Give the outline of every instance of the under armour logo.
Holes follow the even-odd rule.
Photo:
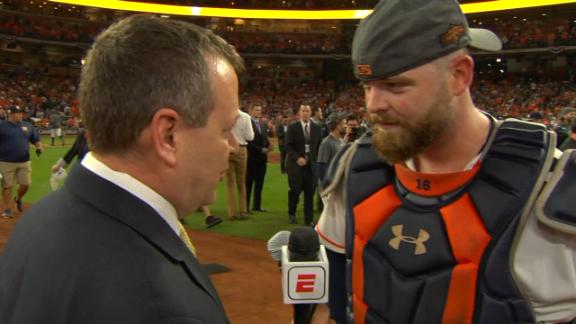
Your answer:
[[[403,235],[403,229],[404,225],[394,225],[391,229],[395,237],[389,241],[389,245],[396,250],[399,250],[400,244],[402,242],[410,243],[416,245],[414,255],[421,255],[427,252],[426,246],[423,244],[430,238],[430,234],[426,231],[421,228],[417,238],[412,237]]]

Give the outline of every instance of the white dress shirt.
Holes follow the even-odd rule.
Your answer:
[[[254,133],[251,122],[252,120],[250,115],[242,111],[239,111],[239,117],[231,131],[236,140],[238,144],[243,146],[247,145],[247,142],[254,139]]]
[[[166,222],[177,235],[179,234],[179,229],[177,213],[171,203],[153,190],[135,178],[125,173],[115,171],[111,169],[106,165],[94,157],[90,151],[84,158],[81,163],[85,167],[99,176],[109,181],[134,195],[154,209]]]

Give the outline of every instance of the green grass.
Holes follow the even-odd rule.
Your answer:
[[[289,230],[302,225],[292,225],[288,223],[287,209],[288,193],[287,177],[281,174],[279,165],[275,163],[269,163],[265,180],[262,201],[262,207],[269,210],[265,213],[253,212],[248,220],[240,221],[232,221],[228,220],[226,204],[226,189],[225,182],[219,183],[217,199],[211,207],[212,214],[222,217],[224,221],[220,224],[210,229],[205,229],[203,213],[197,212],[185,218],[190,228],[198,230],[205,230],[230,235],[260,239],[267,239],[277,232],[285,229]],[[31,150],[32,170],[32,184],[29,191],[23,200],[28,203],[34,203],[51,191],[49,181],[51,174],[51,166],[65,154],[74,140],[74,136],[66,138],[67,146],[49,146],[50,140],[48,136],[43,136],[42,140],[45,146],[44,154],[38,158]],[[297,216],[298,222],[303,223],[303,213],[302,208],[303,202],[301,197]],[[316,213],[315,220],[319,217]]]

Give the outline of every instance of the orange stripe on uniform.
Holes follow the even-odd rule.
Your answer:
[[[322,239],[331,244],[335,246],[336,247],[340,248],[345,249],[345,246],[342,245],[337,243],[329,238],[320,230],[318,226],[316,226],[315,230]]]
[[[355,324],[365,324],[367,310],[367,306],[355,295],[354,296],[353,294],[352,299],[354,314],[354,320]]]
[[[482,256],[492,238],[488,232],[469,195],[465,194],[455,202],[440,209],[447,230],[448,236],[457,264],[452,272],[442,324],[463,323],[472,323],[474,310],[478,271]]]
[[[354,217],[355,233],[354,242],[352,279],[353,293],[353,303],[355,323],[360,324],[364,324],[366,316],[367,306],[363,303],[364,291],[364,267],[363,254],[366,243],[371,239],[376,232],[389,217],[400,205],[401,201],[394,191],[393,187],[390,185],[383,188],[354,207]]]
[[[462,265],[457,265],[453,270],[450,283],[446,305],[443,316],[442,324],[467,324],[473,322],[473,315],[475,303],[475,291],[478,268],[475,264],[464,264]]]
[[[354,208],[354,217],[355,235],[361,237],[365,242],[371,239],[375,233],[401,203],[392,186],[388,185],[375,193],[356,206]]]
[[[481,163],[478,162],[469,170],[451,173],[436,173],[432,174],[426,173],[421,173],[410,170],[406,166],[398,164],[394,166],[399,180],[408,190],[419,195],[431,197],[440,196],[457,189],[472,180],[472,179],[480,169]]]

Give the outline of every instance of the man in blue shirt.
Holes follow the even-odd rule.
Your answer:
[[[13,185],[17,182],[19,186],[16,198],[14,198],[18,211],[23,212],[22,202],[22,198],[28,190],[31,180],[31,166],[29,152],[29,143],[35,144],[36,149],[36,153],[39,157],[42,152],[42,144],[38,133],[29,123],[22,121],[22,110],[17,106],[10,106],[8,109],[8,120],[0,122],[0,172],[2,175],[2,196],[5,209],[1,216],[5,218],[12,218],[13,214],[10,205]]]

